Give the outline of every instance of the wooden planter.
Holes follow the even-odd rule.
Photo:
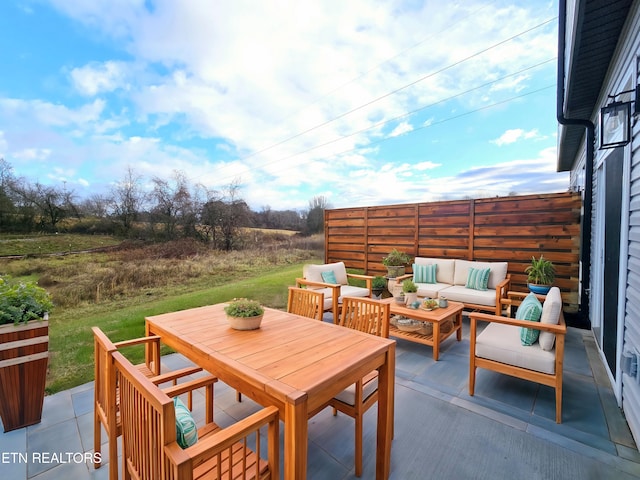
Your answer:
[[[35,424],[40,422],[43,406],[48,359],[48,321],[33,320],[26,324],[15,326],[13,324],[0,326],[0,414],[5,432]]]

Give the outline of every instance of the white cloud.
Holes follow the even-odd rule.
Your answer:
[[[66,103],[37,99],[0,98],[0,125],[12,125],[4,143],[17,151],[49,149],[51,160],[73,166],[77,179],[104,181],[123,174],[125,166],[134,165],[142,174],[167,176],[176,168],[216,189],[240,177],[247,186],[244,192],[248,201],[277,208],[306,205],[309,191],[333,192],[343,205],[390,197],[390,192],[406,198],[442,195],[442,185],[425,176],[447,161],[432,163],[417,153],[413,165],[398,165],[396,160],[386,172],[377,142],[387,138],[405,139],[418,129],[440,122],[443,115],[426,108],[421,117],[398,122],[398,117],[555,56],[555,29],[552,24],[510,41],[505,40],[556,15],[552,10],[525,2],[486,2],[478,0],[446,3],[393,1],[373,3],[368,0],[305,2],[281,0],[277,3],[240,0],[230,2],[155,0],[49,0],[56,9],[87,28],[115,54],[109,60],[101,50],[93,61],[59,68],[77,95]],[[533,83],[533,72],[512,76],[490,87],[462,95],[445,106],[450,111],[464,111],[521,91]],[[493,141],[501,146],[534,133],[518,130]],[[345,183],[354,169],[358,171],[358,185]],[[98,97],[87,103],[86,97]]]
[[[521,139],[531,139],[535,138],[539,136],[539,132],[535,129],[528,131],[521,129],[510,129],[505,131],[501,136],[490,142],[500,146],[511,144],[516,142]]]
[[[390,132],[389,137],[394,137],[399,136],[405,133],[410,132],[413,130],[413,126],[408,122],[403,122],[398,125]]]
[[[93,96],[103,92],[110,92],[116,89],[126,87],[125,83],[127,74],[125,64],[122,62],[108,61],[101,64],[96,62],[80,67],[72,69],[70,73],[71,79],[76,88],[82,95]]]

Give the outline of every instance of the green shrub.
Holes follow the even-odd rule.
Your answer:
[[[0,325],[15,323],[16,325],[36,319],[42,319],[45,313],[50,311],[54,306],[47,291],[40,287],[34,282],[18,282],[14,281],[8,276],[0,276]]]

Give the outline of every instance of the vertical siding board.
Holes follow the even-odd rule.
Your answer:
[[[396,205],[376,206],[326,210],[325,215],[325,261],[344,261],[347,267],[361,269],[372,275],[386,273],[381,260],[393,247],[416,256],[426,256],[491,261],[508,261],[514,289],[526,289],[526,276],[523,271],[533,255],[538,256],[542,253],[556,264],[558,272],[557,284],[562,288],[566,311],[577,311],[580,244],[580,225],[581,197],[579,193],[567,192],[561,193]]]

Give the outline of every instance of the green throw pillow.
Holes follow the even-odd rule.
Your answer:
[[[197,442],[198,438],[197,426],[189,410],[178,397],[174,397],[173,401],[175,410],[177,443],[178,443],[180,447],[184,449],[193,445]]]
[[[522,302],[518,308],[516,314],[516,319],[521,320],[525,320],[535,322],[539,322],[542,314],[542,305],[535,295],[536,294],[530,293]],[[522,346],[531,346],[537,341],[540,333],[540,330],[521,327],[520,334]]]
[[[467,280],[465,285],[467,289],[468,288],[477,290],[486,291],[487,289],[490,272],[490,268],[483,268],[485,269],[469,267]]]
[[[413,281],[416,283],[423,283],[436,284],[436,272],[437,266],[436,264],[428,265],[423,265],[413,264]]]
[[[321,272],[321,276],[324,282],[327,283],[334,284],[338,284],[335,274],[333,270],[329,271]]]

